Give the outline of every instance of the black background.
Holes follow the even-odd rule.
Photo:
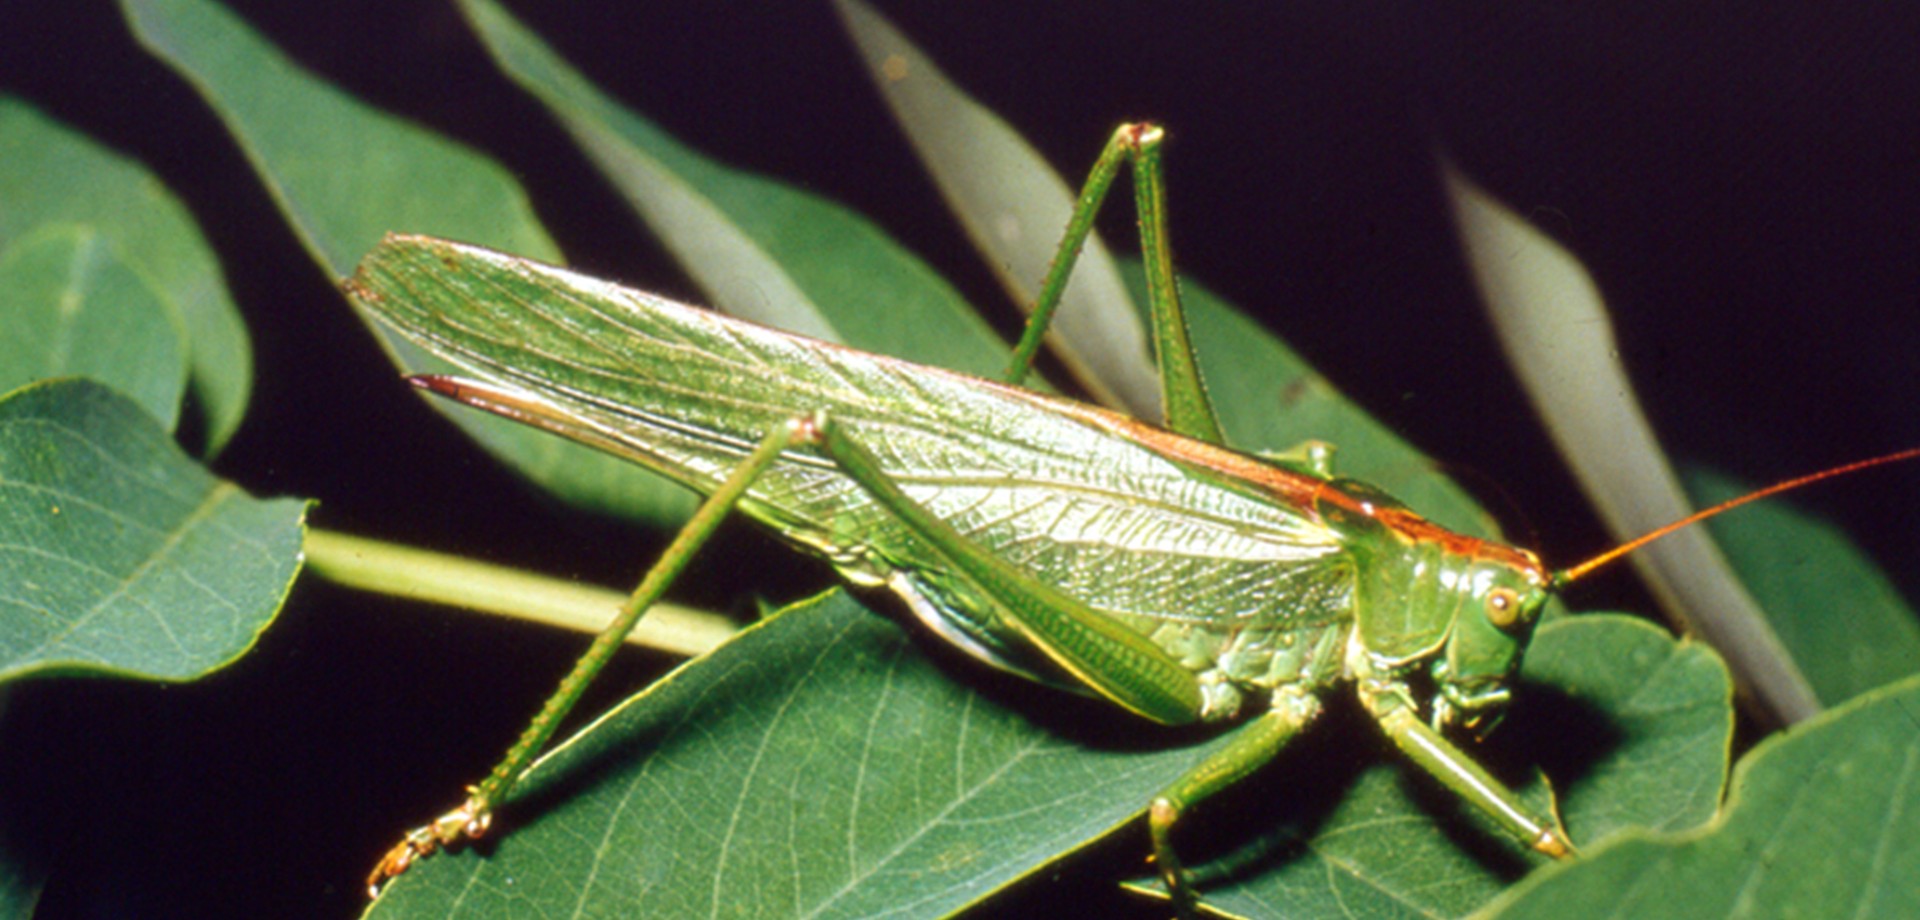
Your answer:
[[[1862,5],[1315,3],[1199,6],[1139,3],[881,5],[962,86],[1025,133],[1066,176],[1080,176],[1115,122],[1148,117],[1168,125],[1174,243],[1182,269],[1262,318],[1350,395],[1437,458],[1503,489],[1539,531],[1549,560],[1575,559],[1607,544],[1500,357],[1457,255],[1432,166],[1436,139],[1475,177],[1577,252],[1610,299],[1625,360],[1657,429],[1672,451],[1761,482],[1920,442],[1914,396],[1920,276],[1920,13]],[[4,729],[6,798],[65,852],[44,907],[56,916],[348,916],[360,910],[359,876],[398,828],[446,805],[504,744],[581,645],[569,637],[351,594],[308,579],[252,657],[192,687],[32,682],[16,690]],[[143,162],[185,198],[216,249],[254,337],[258,369],[248,422],[214,467],[257,494],[316,496],[316,523],[618,585],[632,580],[659,537],[560,508],[492,465],[409,396],[293,237],[222,129],[187,86],[135,46],[110,3],[18,0],[0,6],[0,86]],[[870,215],[1008,325],[1012,314],[912,159],[826,3],[521,4],[520,15],[599,84],[708,154],[827,195]],[[410,2],[235,5],[297,60],[359,96],[491,152],[517,174],[576,266],[685,299],[699,298],[544,113],[496,74],[449,4]],[[1901,578],[1920,548],[1920,474],[1905,469],[1821,490],[1803,502],[1838,518]],[[1090,903],[1071,875],[1042,884],[1011,912]],[[1623,575],[1585,590],[1578,604],[1647,607]],[[820,573],[804,564],[767,582],[773,594],[816,582]],[[715,553],[759,552],[765,539],[741,530]],[[1128,242],[1127,215],[1103,223],[1110,241]],[[624,687],[659,663],[634,656]],[[1123,839],[1116,860],[1138,859],[1141,841]]]

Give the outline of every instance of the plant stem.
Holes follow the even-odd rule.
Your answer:
[[[522,619],[597,634],[613,619],[626,599],[626,593],[427,550],[310,527],[304,543],[307,570],[333,582],[356,589]],[[692,657],[708,652],[738,630],[732,620],[714,613],[664,603],[656,604],[628,638],[629,643]]]

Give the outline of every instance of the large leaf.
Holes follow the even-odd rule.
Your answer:
[[[462,9],[503,70],[548,106],[710,297],[714,307],[773,327],[969,373],[991,375],[1002,369],[1010,349],[949,285],[864,218],[819,197],[703,158],[599,91],[497,5],[486,0],[462,0]]]
[[[1560,798],[1561,815],[1581,843],[1592,843],[1634,826],[1674,829],[1696,826],[1715,814],[1726,779],[1733,731],[1732,686],[1725,664],[1710,647],[1691,639],[1676,639],[1641,618],[1585,613],[1541,626],[1522,666],[1523,691],[1547,691],[1569,706],[1561,712],[1582,711],[1605,720],[1587,725],[1551,724],[1548,706],[1521,709],[1507,730],[1539,739],[1526,745],[1553,763],[1573,767],[1585,752],[1595,755]]]
[[[187,378],[185,333],[173,308],[121,259],[93,227],[54,224],[0,248],[0,322],[9,332],[0,342],[0,393],[43,378],[81,375],[103,382],[128,395],[169,431],[174,428]]]
[[[252,382],[252,356],[245,329],[223,285],[215,259],[183,205],[142,167],[103,149],[16,100],[0,96],[0,246],[13,244],[22,236],[48,224],[79,224],[93,229],[112,252],[162,301],[184,327],[191,377],[189,383],[205,415],[209,448],[217,451],[239,426]],[[172,418],[176,409],[154,412],[160,418]]]
[[[554,261],[559,251],[538,223],[518,182],[493,160],[403,120],[369,107],[303,70],[221,5],[203,0],[127,0],[121,5],[137,37],[151,52],[193,84],[227,126],[281,207],[291,226],[331,276],[340,277],[387,232],[403,229],[463,239]]]
[[[1707,828],[1676,834],[1632,834],[1557,870],[1539,874],[1501,900],[1503,907],[1486,914],[1509,920],[1524,918],[1631,917],[1642,918],[1799,917],[1908,917],[1920,915],[1920,736],[1915,714],[1920,711],[1920,677],[1858,696],[1852,703],[1762,742],[1740,762],[1723,817]]]
[[[1762,503],[1713,520],[1709,527],[1824,703],[1833,705],[1920,671],[1920,615],[1902,598],[1886,574],[1873,565],[1849,538],[1832,526],[1779,501]],[[1688,485],[1704,507],[1746,493],[1749,488],[1721,476],[1698,471],[1687,476]]]
[[[276,613],[298,569],[304,502],[291,499],[257,501],[196,465],[133,403],[90,381],[54,381],[17,390],[0,403],[0,547],[0,678],[56,674],[101,674],[184,680],[220,666],[244,652]]]
[[[534,216],[521,187],[497,162],[361,103],[301,70],[222,7],[206,0],[124,0],[126,15],[143,44],[194,84],[227,125],[315,259],[331,277],[345,277],[359,257],[389,231],[429,232],[554,261],[559,253]],[[455,413],[453,419],[490,450],[544,486],[582,505],[656,520],[677,518],[692,506],[689,495],[610,458],[476,413]],[[431,366],[430,359],[399,340],[382,338],[398,363],[411,369]]]
[[[393,882],[370,917],[504,916],[556,911],[578,916],[706,916],[801,917],[932,916],[958,910],[1133,817],[1152,793],[1215,746],[1139,750],[1104,742],[1067,724],[1073,711],[1036,723],[1041,714],[997,703],[928,661],[896,627],[837,592],[782,613],[657,683],[536,765],[509,810],[511,833],[489,852],[434,859]]]
[[[1510,764],[1516,752],[1543,766],[1560,795],[1559,811],[1576,843],[1584,847],[1634,827],[1683,828],[1700,825],[1713,815],[1726,774],[1732,725],[1731,688],[1724,666],[1705,645],[1675,640],[1642,621],[1622,616],[1588,615],[1543,626],[1527,658],[1516,714],[1488,746]],[[1407,766],[1390,757],[1365,769],[1334,805],[1295,805],[1282,812],[1279,830],[1265,843],[1267,852],[1206,895],[1210,907],[1248,917],[1458,916],[1497,895],[1521,867],[1539,859],[1506,842],[1489,823],[1432,794]],[[1311,795],[1327,782],[1319,778],[1293,779],[1282,768],[1271,782]],[[1449,828],[1462,816],[1479,827],[1479,839]],[[1535,803],[1544,803],[1545,790],[1536,783],[1522,790]]]

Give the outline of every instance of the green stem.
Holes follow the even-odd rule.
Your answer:
[[[345,587],[533,621],[589,633],[599,633],[616,615],[627,597],[625,593],[417,548],[310,527],[304,545],[307,570]],[[730,637],[738,628],[730,619],[717,614],[669,604],[656,604],[627,641],[638,645],[687,656],[702,655]]]

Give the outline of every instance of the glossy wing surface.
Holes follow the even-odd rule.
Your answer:
[[[1352,580],[1336,534],[1244,483],[1200,470],[1089,420],[1105,417],[1101,411],[1016,388],[771,330],[559,269],[445,241],[395,237],[366,259],[347,290],[387,323],[508,394],[567,434],[619,453],[704,492],[720,481],[770,427],[805,412],[826,411],[868,446],[907,493],[983,546],[1145,632],[1207,633],[1218,639],[1252,625],[1267,633],[1323,626],[1339,618]],[[905,569],[944,611],[977,616],[911,536],[819,455],[796,449],[751,489],[746,511],[859,578],[878,581]]]

